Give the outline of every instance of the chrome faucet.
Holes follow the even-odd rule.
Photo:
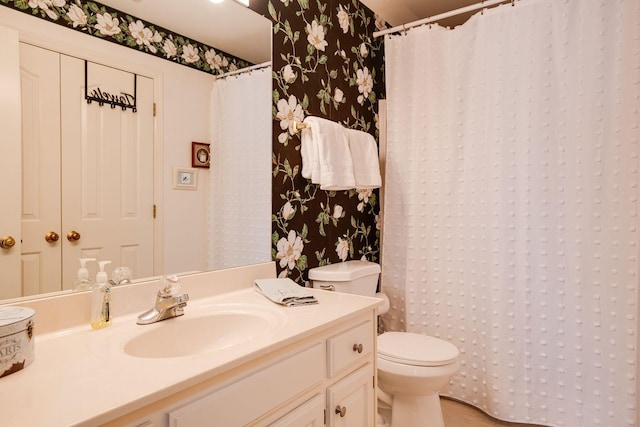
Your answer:
[[[188,294],[175,295],[179,288],[177,276],[172,276],[164,277],[165,285],[157,294],[155,306],[147,311],[138,316],[137,324],[144,325],[150,324],[171,318],[180,316],[184,314],[184,308],[187,304],[189,298]]]

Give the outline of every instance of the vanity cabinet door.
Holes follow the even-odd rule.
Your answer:
[[[320,427],[324,425],[324,415],[325,403],[323,398],[321,395],[317,395],[275,422],[269,425],[269,427]]]
[[[327,417],[327,423],[328,427],[369,427],[374,425],[374,388],[373,390],[374,379],[373,364],[367,364],[353,373],[347,376],[327,389],[328,412]]]
[[[187,403],[180,408],[169,412],[169,427],[196,427],[211,426],[238,427],[245,426],[282,404],[308,390],[321,384],[323,377],[322,367],[324,359],[322,344],[318,343],[311,347],[279,360],[259,370],[205,396]]]

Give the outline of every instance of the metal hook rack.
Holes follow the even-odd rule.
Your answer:
[[[103,97],[89,95],[88,86],[88,62],[89,61],[85,60],[85,99],[89,105],[90,104],[95,101],[101,108],[105,104],[109,104],[113,110],[114,109],[119,106],[124,111],[129,107],[135,114],[137,111],[137,74],[134,74],[134,84],[133,103],[127,103],[119,101],[111,100],[107,100]],[[98,94],[103,94],[98,87]],[[95,89],[94,91],[91,93],[95,93]],[[130,94],[124,94],[130,96]]]

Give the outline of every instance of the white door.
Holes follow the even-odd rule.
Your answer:
[[[63,266],[63,288],[67,290],[75,279],[78,258],[87,257],[112,261],[111,269],[120,265],[131,267],[134,277],[153,276],[153,80],[138,75],[136,84],[137,112],[107,105],[101,106],[96,102],[89,104],[85,101],[85,61],[63,55],[61,59],[62,187],[62,233],[64,261]],[[134,74],[96,64],[88,63],[88,92],[98,89],[119,96],[122,92],[134,94]],[[77,232],[78,240],[69,240],[67,234]]]
[[[0,158],[2,162],[0,169],[0,183],[2,208],[0,210],[0,239],[14,240],[15,245],[11,247],[0,247],[0,299],[19,297],[21,293],[20,268],[20,249],[21,245],[20,212],[21,197],[19,184],[20,178],[21,151],[20,146],[20,84],[18,32],[11,29],[0,27],[0,86],[2,90],[0,97],[0,126],[2,137],[0,144]]]
[[[328,427],[368,427],[374,425],[374,408],[373,369],[371,364],[367,364],[338,382],[327,389],[328,411]]]
[[[61,278],[62,243],[60,239],[61,228],[60,160],[60,54],[20,42],[21,97],[22,101],[22,211],[21,219],[22,233],[22,296],[59,291]],[[12,183],[19,187],[21,183]]]

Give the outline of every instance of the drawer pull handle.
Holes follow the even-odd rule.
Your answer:
[[[361,344],[354,344],[353,347],[353,351],[355,352],[362,353],[363,349],[363,345]]]
[[[342,407],[338,405],[335,409],[335,413],[340,415],[341,419],[343,417],[345,417],[347,409],[346,407],[342,406]]]

